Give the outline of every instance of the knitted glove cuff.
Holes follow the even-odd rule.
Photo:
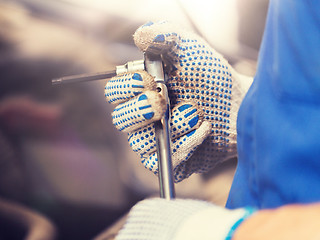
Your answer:
[[[177,240],[191,240],[195,239],[210,240],[214,239],[219,240],[231,240],[235,231],[243,221],[252,215],[256,211],[251,208],[243,208],[234,210],[230,210],[212,205],[206,208],[196,212],[184,220],[177,231],[172,239]]]

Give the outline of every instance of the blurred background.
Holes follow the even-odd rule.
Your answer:
[[[118,133],[112,125],[111,118],[112,106],[106,103],[104,96],[105,81],[99,81],[59,86],[51,86],[51,79],[76,74],[105,71],[132,60],[142,59],[142,53],[134,46],[132,35],[137,28],[148,21],[168,20],[200,34],[240,72],[244,74],[254,76],[260,43],[263,31],[268,4],[268,0],[213,0],[209,1],[199,0],[164,0],[160,1],[150,0],[90,0],[0,0],[0,222],[3,227],[0,231],[0,239],[23,239],[29,228],[14,218],[9,206],[23,206],[22,214],[30,210],[35,216],[40,215],[56,228],[58,239],[91,239],[107,229],[113,223],[128,211],[133,204],[146,197],[158,195],[158,179],[139,165],[139,159],[128,146],[125,134]],[[224,205],[232,180],[236,159],[231,159],[209,173],[201,175],[194,175],[184,182],[177,184],[177,196],[182,197],[189,197],[208,200],[220,205]]]

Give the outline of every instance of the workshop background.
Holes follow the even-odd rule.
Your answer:
[[[110,115],[113,107],[106,102],[104,96],[105,80],[75,84],[52,86],[51,79],[76,74],[106,71],[132,60],[142,59],[142,53],[134,46],[132,35],[139,26],[149,21],[168,20],[200,34],[217,50],[224,55],[239,72],[253,76],[255,72],[256,63],[268,5],[268,0],[213,0],[209,1],[201,0],[170,1],[140,0],[88,1],[82,0],[0,0],[0,226],[0,239],[22,239],[33,226],[24,223],[22,219],[12,214],[15,210],[24,212],[30,210],[35,216],[40,215],[55,227],[51,239],[91,239],[105,231],[122,216],[139,200],[151,196],[158,196],[158,180],[139,163],[139,158],[131,150],[127,143],[126,135],[119,132],[113,127]],[[236,159],[231,159],[209,173],[193,176],[176,186],[178,197],[189,197],[211,201],[219,205],[224,205],[233,176]]]

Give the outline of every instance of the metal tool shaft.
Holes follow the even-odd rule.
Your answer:
[[[55,85],[60,84],[77,83],[91,81],[107,79],[111,78],[119,74],[136,71],[139,70],[145,70],[144,61],[143,59],[141,60],[130,61],[123,65],[120,65],[116,66],[116,70],[112,70],[103,72],[96,73],[82,74],[63,77],[55,79],[52,80],[52,84]]]
[[[53,85],[59,84],[74,83],[92,81],[106,79],[116,76],[116,72],[115,70],[113,71],[108,71],[99,73],[89,74],[84,74],[69,76],[64,77],[51,80]]]
[[[170,103],[167,88],[165,84],[165,77],[161,58],[158,56],[152,56],[145,55],[145,67],[147,71],[150,75],[154,76],[157,83],[157,87],[160,93],[165,97],[166,101],[166,111],[164,117],[159,121],[155,122],[156,140],[157,149],[158,165],[158,170],[160,190],[160,197],[164,198],[169,200],[175,198],[175,193],[173,175],[172,171],[171,148],[170,133],[169,129],[170,109]]]

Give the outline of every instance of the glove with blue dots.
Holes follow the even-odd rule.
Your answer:
[[[221,161],[236,155],[236,122],[238,107],[248,87],[241,87],[241,81],[236,81],[235,76],[236,74],[226,60],[203,40],[196,35],[188,32],[184,32],[167,22],[155,23],[150,22],[139,28],[134,35],[135,44],[144,52],[162,55],[163,60],[167,66],[171,66],[168,76],[167,86],[171,103],[171,121],[170,126],[172,141],[172,156],[175,181],[178,182],[196,172],[203,172],[209,170]],[[128,138],[130,145],[140,156],[146,168],[157,174],[158,170],[154,127],[153,123],[163,116],[165,109],[165,100],[156,90],[156,84],[152,76],[143,70],[119,75],[113,78],[106,84],[105,93],[108,102],[117,104],[112,114],[113,122],[117,129],[128,133]]]

